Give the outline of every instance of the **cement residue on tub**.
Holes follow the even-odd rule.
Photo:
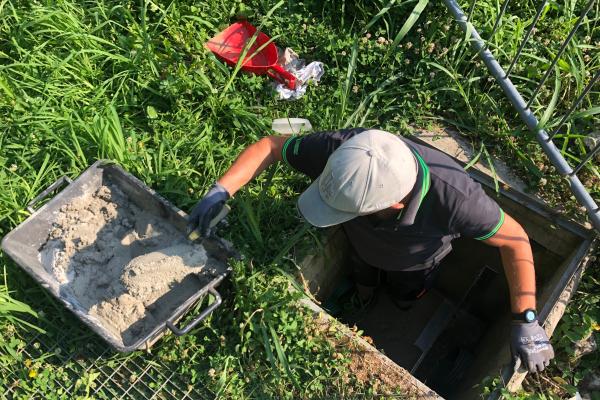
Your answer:
[[[46,269],[60,284],[61,295],[96,319],[126,345],[147,334],[185,299],[166,294],[179,285],[191,274],[211,274],[206,266],[207,254],[202,246],[190,243],[184,235],[166,222],[144,211],[129,201],[126,195],[113,185],[105,185],[96,191],[74,199],[57,212],[47,242],[41,247],[40,260]]]

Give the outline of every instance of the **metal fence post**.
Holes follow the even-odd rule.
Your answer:
[[[506,73],[489,50],[477,31],[459,5],[455,0],[443,0],[446,6],[462,29],[469,36],[469,41],[472,46],[502,89],[522,120],[535,135],[538,142],[558,172],[568,180],[572,192],[576,198],[586,209],[593,225],[600,233],[600,209],[579,179],[573,169],[567,162],[544,129],[539,127],[539,122],[529,107]],[[576,27],[577,28],[595,0],[591,0],[580,18]],[[562,47],[573,37],[574,28]],[[514,59],[511,68],[511,70],[514,65]]]

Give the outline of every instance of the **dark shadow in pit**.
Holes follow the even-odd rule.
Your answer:
[[[351,326],[355,325],[373,340],[375,346],[395,362],[409,371],[419,379],[444,397],[455,398],[459,392],[465,390],[465,386],[480,383],[467,381],[477,358],[486,357],[480,345],[487,331],[498,325],[499,321],[510,315],[510,305],[509,294],[498,249],[470,239],[459,239],[452,242],[453,250],[440,264],[440,271],[432,288],[408,310],[402,310],[395,305],[384,287],[379,289],[375,304],[369,307],[367,312],[342,316],[341,321]],[[564,259],[532,241],[538,289],[546,284]]]

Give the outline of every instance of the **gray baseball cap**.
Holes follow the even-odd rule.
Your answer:
[[[395,135],[381,130],[367,130],[349,139],[331,154],[322,173],[298,198],[298,208],[305,219],[314,226],[325,227],[343,223],[358,216],[370,214],[387,208],[399,202],[409,194],[415,185],[418,173],[417,161],[412,151],[404,141]]]

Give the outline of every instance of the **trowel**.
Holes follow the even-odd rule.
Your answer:
[[[217,225],[231,210],[230,206],[225,204],[217,216],[212,219],[209,224],[209,231]],[[207,237],[203,237],[197,228],[188,234],[188,239],[191,241],[200,241],[197,243],[202,244],[205,238]],[[210,233],[209,236],[210,238]]]
[[[246,21],[241,21],[233,24],[208,41],[205,46],[223,60],[233,66],[237,65],[240,57],[243,55],[244,59],[240,66],[242,70],[248,71],[259,75],[266,74],[281,83],[286,85],[289,89],[294,90],[296,86],[296,77],[291,73],[277,63],[278,59],[278,53],[274,42],[265,34],[261,32],[257,32],[257,28]],[[250,48],[247,48],[249,43],[251,43]]]
[[[234,249],[232,243],[209,233],[209,236],[203,237],[198,229],[196,229],[188,234],[188,239],[193,242],[202,245],[210,253],[217,258],[221,257],[221,261],[225,262],[229,256],[237,259],[241,258],[240,254]],[[230,206],[225,205],[216,217],[211,220],[209,224],[209,231],[217,225],[231,210]],[[223,249],[227,251],[224,254]]]

